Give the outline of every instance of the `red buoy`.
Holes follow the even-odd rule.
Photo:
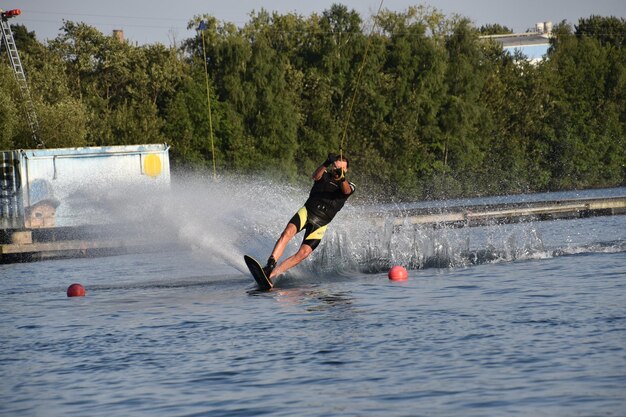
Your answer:
[[[407,270],[403,267],[399,265],[395,266],[394,266],[389,270],[388,275],[389,280],[396,281],[406,281],[408,278],[408,274]]]
[[[85,289],[81,284],[75,283],[69,286],[67,290],[67,296],[70,297],[80,297],[85,296]]]

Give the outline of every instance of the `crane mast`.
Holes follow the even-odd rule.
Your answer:
[[[44,143],[39,137],[39,127],[38,120],[34,105],[30,93],[23,66],[21,62],[16,44],[8,20],[21,14],[21,9],[16,9],[5,11],[0,8],[0,21],[1,31],[0,48],[4,43],[8,55],[10,64],[14,72],[19,88],[26,117],[31,133],[32,138],[38,147],[45,147]]]

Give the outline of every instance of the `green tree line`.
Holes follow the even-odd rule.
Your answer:
[[[397,12],[385,10],[365,22],[358,13],[337,3],[320,14],[302,15],[254,12],[244,26],[219,21],[209,14],[191,18],[188,28],[197,28],[202,20],[207,27],[177,46],[141,45],[120,41],[82,23],[65,22],[57,37],[43,45],[24,25],[12,26],[39,116],[40,136],[47,147],[89,146],[168,142],[173,169],[208,170],[214,157],[220,174],[237,173],[269,176],[283,181],[304,182],[329,151],[344,151],[351,159],[351,178],[369,195],[396,200],[467,196],[624,185],[626,181],[626,22],[623,18],[592,16],[573,26],[564,21],[555,27],[547,59],[535,64],[522,56],[506,53],[499,44],[479,37],[484,33],[505,33],[511,30],[498,24],[476,27],[462,16],[445,16],[436,9],[420,6]],[[5,56],[0,67],[0,149],[35,147],[22,112],[17,84]],[[214,143],[212,152],[209,128],[205,67],[207,71]]]

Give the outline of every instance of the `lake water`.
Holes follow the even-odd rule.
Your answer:
[[[604,217],[458,229],[436,229],[404,227],[370,228],[357,206],[348,207],[335,219],[319,249],[302,265],[282,278],[273,292],[256,292],[240,258],[244,251],[265,260],[280,229],[301,203],[304,191],[298,190],[275,205],[243,206],[246,189],[239,193],[229,185],[222,190],[219,212],[215,195],[208,195],[200,206],[192,209],[195,192],[179,196],[177,205],[161,205],[163,217],[171,216],[166,234],[180,245],[172,251],[97,258],[0,265],[0,416],[463,416],[624,416],[626,408],[626,216]],[[410,266],[408,282],[389,282],[385,271],[393,263]],[[87,297],[67,298],[64,292],[72,282],[84,284]],[[605,196],[626,193],[624,188],[605,191]]]

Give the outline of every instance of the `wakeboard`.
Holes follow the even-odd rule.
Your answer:
[[[266,275],[261,266],[257,260],[247,255],[244,255],[244,260],[251,274],[255,280],[260,290],[267,290],[272,289],[273,285],[270,279]]]

